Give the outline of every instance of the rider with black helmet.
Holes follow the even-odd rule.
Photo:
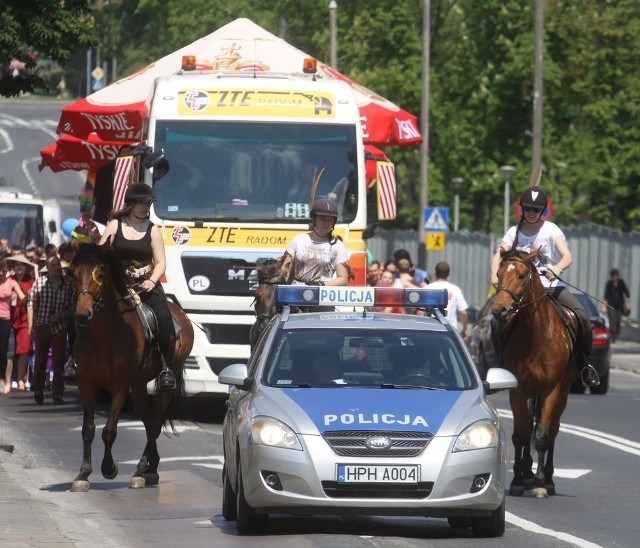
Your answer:
[[[498,283],[497,274],[501,259],[501,250],[510,250],[515,245],[516,249],[528,252],[540,248],[540,252],[534,260],[542,282],[548,294],[552,295],[556,300],[574,310],[581,322],[583,334],[582,348],[584,357],[584,366],[582,372],[582,381],[589,386],[597,386],[600,382],[596,371],[588,362],[592,344],[591,323],[588,315],[576,297],[569,291],[560,278],[563,272],[571,265],[573,260],[564,233],[555,223],[542,219],[549,202],[546,193],[538,186],[533,186],[526,189],[520,196],[521,219],[517,225],[511,227],[503,237],[491,263],[491,281],[494,286]],[[493,321],[491,331],[496,332],[498,327]],[[499,342],[499,337],[494,337],[494,344]]]
[[[293,261],[293,284],[323,285],[332,286],[343,286],[347,285],[349,274],[348,254],[341,238],[332,234],[338,217],[338,208],[335,202],[327,198],[320,198],[313,202],[310,213],[312,228],[310,232],[296,235],[291,241],[285,253],[285,261]]]
[[[174,389],[176,384],[175,375],[171,370],[174,356],[176,335],[172,317],[164,293],[160,284],[160,279],[164,274],[166,266],[164,243],[160,231],[149,219],[150,207],[155,198],[151,187],[143,183],[135,183],[126,190],[123,208],[112,212],[108,223],[100,241],[100,245],[109,241],[111,246],[127,267],[127,273],[131,283],[135,284],[142,301],[153,309],[158,322],[158,346],[165,362],[158,380],[159,386]]]

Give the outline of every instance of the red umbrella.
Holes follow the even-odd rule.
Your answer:
[[[300,70],[308,55],[249,20],[241,18],[145,67],[141,70],[90,95],[63,109],[57,130],[61,134],[67,134],[86,140],[92,133],[104,141],[128,143],[141,140],[147,107],[156,77],[174,74],[181,69],[181,63],[183,55],[195,55],[197,62],[197,70],[232,70],[256,72],[268,71],[289,73]],[[362,116],[365,143],[384,145],[410,145],[422,142],[416,117],[324,64],[318,62],[318,76],[339,79],[351,85]],[[61,161],[74,165],[79,162],[73,157],[62,156],[62,152],[55,153],[51,164],[44,159],[44,154],[49,148],[43,150],[43,163],[56,171],[77,168],[61,166]]]
[[[57,141],[40,152],[42,161],[39,166],[39,170],[48,167],[57,172],[68,170],[96,170],[114,159],[123,146],[135,143],[131,141],[106,141],[98,137],[96,133],[92,133],[84,140],[68,135],[61,135]]]

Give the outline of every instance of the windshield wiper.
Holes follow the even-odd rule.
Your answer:
[[[412,385],[400,384],[386,383],[382,383],[379,388],[392,389],[423,389],[437,391],[444,391],[445,389],[440,387],[436,387],[423,385]]]

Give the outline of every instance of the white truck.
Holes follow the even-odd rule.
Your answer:
[[[19,245],[23,250],[30,246],[43,246],[48,243],[52,243],[58,246],[64,241],[61,231],[61,214],[59,205],[53,200],[43,200],[35,197],[31,194],[23,192],[16,188],[0,185],[0,236],[8,239],[10,245]]]
[[[256,260],[281,256],[294,235],[309,229],[309,205],[312,180],[321,173],[315,197],[331,195],[339,204],[339,216],[334,233],[342,237],[348,249],[357,284],[365,285],[367,258],[363,234],[367,220],[367,204],[364,151],[360,113],[350,86],[337,80],[317,78],[314,74],[244,73],[237,71],[186,71],[156,80],[150,103],[144,144],[156,151],[163,150],[170,167],[168,173],[154,181],[152,171],[145,175],[157,198],[150,219],[161,229],[166,247],[167,267],[162,286],[169,297],[181,305],[195,325],[196,341],[187,366],[187,393],[215,392],[226,393],[227,387],[217,383],[217,374],[229,363],[247,360],[249,354],[249,329],[255,320],[253,302],[257,283]]]

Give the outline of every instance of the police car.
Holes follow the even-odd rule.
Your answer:
[[[516,378],[504,369],[490,369],[483,383],[464,344],[442,313],[447,304],[447,290],[381,288],[277,286],[276,297],[283,311],[274,317],[259,340],[247,364],[233,364],[222,370],[218,381],[231,386],[227,412],[224,420],[223,517],[235,521],[240,534],[267,533],[269,514],[391,515],[447,518],[453,527],[470,527],[477,537],[502,536],[505,528],[505,502],[504,493],[506,437],[487,394],[516,387]],[[423,315],[395,314],[369,311],[390,306],[421,310]],[[292,313],[292,307],[319,307],[318,312]],[[351,307],[349,312],[335,312],[334,307]]]

